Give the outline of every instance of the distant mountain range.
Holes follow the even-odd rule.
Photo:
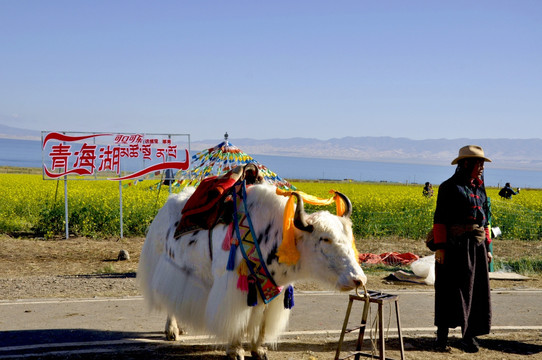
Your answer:
[[[41,133],[42,132],[38,131],[11,127],[4,125],[0,124],[0,138],[6,138],[26,140],[41,140]]]
[[[537,138],[529,139],[438,139],[414,140],[406,138],[384,137],[346,137],[324,140],[305,138],[271,139],[261,140],[243,138],[239,139],[228,139],[231,143],[250,155],[264,155],[321,158],[422,164],[449,165],[451,160],[455,158],[460,147],[470,144],[476,144],[483,147],[487,156],[493,160],[493,166],[497,168],[542,170],[542,139]],[[41,132],[10,127],[0,124],[0,138],[24,139],[29,140],[41,140]],[[198,151],[216,146],[222,139],[214,140],[200,140],[191,142],[191,150]]]
[[[337,139],[322,140],[306,138],[272,139],[265,140],[243,139],[229,139],[231,143],[251,155],[259,154],[280,156],[324,158],[403,163],[447,165],[457,156],[460,147],[471,144],[483,146],[486,156],[493,160],[493,166],[500,168],[542,170],[542,139],[440,139],[414,140],[405,138],[383,137],[346,137]],[[191,142],[191,150],[200,150],[218,145],[219,141],[205,140]]]

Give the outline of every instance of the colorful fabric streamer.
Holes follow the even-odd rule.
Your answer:
[[[188,186],[192,186],[197,187],[204,178],[211,176],[217,176],[227,172],[240,165],[251,163],[255,164],[258,168],[260,174],[265,181],[281,189],[288,190],[295,190],[295,187],[262,164],[226,140],[212,148],[205,149],[192,156],[190,168],[187,170],[179,170],[174,176],[174,180],[171,185],[173,191],[178,192]],[[162,172],[157,172],[123,185],[124,188],[135,185],[142,180],[154,179],[161,176]],[[161,181],[149,187],[150,190],[158,190],[165,184]]]
[[[207,176],[215,175],[219,175],[228,171],[237,166],[252,163],[257,166],[260,174],[266,182],[285,190],[295,190],[295,187],[262,164],[226,140],[212,148],[203,150],[192,156],[192,161],[191,168],[187,171],[181,171],[177,174],[182,178],[190,178],[197,183]]]
[[[230,271],[234,269],[235,254],[239,246],[243,257],[242,263],[239,264],[238,273],[239,277],[237,287],[243,291],[248,291],[247,300],[247,306],[255,306],[257,303],[257,298],[256,291],[258,291],[265,305],[281,293],[282,287],[276,285],[266,266],[265,261],[262,256],[257,238],[255,237],[250,215],[247,211],[246,200],[246,186],[244,180],[241,184],[241,194],[238,196],[237,191],[233,191],[234,211],[235,243],[233,243],[234,237],[230,248],[230,255],[227,267]]]
[[[295,199],[293,195],[293,191],[287,191],[277,188],[276,192],[277,195],[288,196],[289,198],[285,207],[283,219],[283,240],[277,251],[277,255],[279,258],[279,262],[291,265],[296,264],[299,259],[300,254],[296,247],[294,230],[295,232],[294,220],[295,208],[294,210]],[[336,194],[336,190],[330,190],[330,193],[334,194],[333,196],[327,199],[323,199],[313,196],[300,191],[295,191],[300,195],[304,202],[314,205],[323,206],[329,205],[335,202],[337,216],[342,216],[346,210],[346,206],[342,198]],[[358,258],[359,254],[353,237],[352,242],[352,246],[356,258]]]

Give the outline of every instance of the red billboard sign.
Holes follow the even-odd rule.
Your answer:
[[[42,153],[44,178],[55,179],[65,176],[89,176],[106,178],[110,180],[125,180],[132,179],[168,169],[177,170],[186,170],[189,166],[189,135],[157,134],[139,134],[83,133],[42,132]]]

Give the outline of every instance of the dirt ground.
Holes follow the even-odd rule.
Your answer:
[[[49,240],[37,239],[16,239],[0,235],[0,300],[40,298],[83,298],[129,296],[140,295],[134,279],[144,238],[98,240],[81,238]],[[459,347],[456,340],[452,339],[450,353],[437,353],[432,350],[433,334],[408,334],[404,336],[406,359],[458,359],[475,358],[484,360],[495,359],[542,359],[542,333],[538,331],[511,331],[507,332],[496,332],[480,338],[481,350],[475,355],[464,353]],[[334,336],[312,338],[285,338],[278,344],[277,349],[269,353],[269,359],[284,359],[301,360],[330,359],[334,357],[338,339]],[[168,346],[157,346],[123,354],[122,359],[160,358],[165,359],[223,359],[223,350],[211,347],[182,344]],[[404,239],[366,239],[357,244],[364,252],[381,253],[389,251],[410,252],[420,255],[429,255],[421,241]],[[520,241],[501,241],[495,244],[495,257],[519,257],[529,253],[541,254],[540,244]],[[369,289],[390,291],[402,289],[432,289],[426,285],[419,285],[401,282],[395,283],[384,279],[389,273],[368,270]],[[523,281],[491,281],[492,289],[521,289],[542,288],[542,275],[530,275],[531,279]],[[390,338],[386,344],[387,356],[398,359],[399,355],[397,338]],[[302,290],[319,290],[318,284],[306,282],[296,286]],[[120,250],[127,250],[131,259],[124,261],[117,260]],[[85,359],[101,359],[100,354],[89,355]],[[354,346],[352,341],[345,343],[344,348],[349,350]]]
[[[412,336],[403,336],[405,347],[404,358],[410,360],[420,360],[433,359],[437,360],[458,359],[502,360],[517,359],[526,359],[531,360],[542,359],[542,344],[540,332],[520,332],[496,333],[479,338],[480,350],[477,354],[464,353],[458,345],[458,339],[452,339],[449,351],[444,353],[435,352],[432,347],[434,338],[426,335]],[[125,350],[120,354],[115,354],[115,360],[146,360],[150,359],[173,360],[183,359],[198,360],[225,360],[224,350],[210,345],[186,344],[175,343],[170,345],[144,346],[138,348]],[[281,340],[276,349],[268,351],[268,360],[321,360],[334,359],[338,340],[334,337],[321,337],[309,338],[302,338],[286,338]],[[57,355],[39,356],[39,360],[79,359],[91,360],[110,360],[113,354],[89,353],[83,355],[61,358]],[[386,340],[386,359],[401,359],[398,339]],[[362,351],[366,354],[374,354],[378,359],[378,352],[364,344]],[[355,339],[343,343],[345,349],[353,349],[355,345]],[[349,355],[349,351],[340,352],[341,360]],[[245,360],[251,360],[251,355],[247,354]]]
[[[30,239],[17,239],[0,235],[0,299],[43,298],[128,296],[139,295],[135,282],[135,275],[144,238],[102,239],[75,238],[50,240]],[[366,252],[378,254],[391,251],[410,252],[422,256],[431,254],[420,240],[400,239],[365,239],[358,242],[358,248]],[[541,245],[535,242],[511,241],[502,241],[495,245],[495,257],[511,258],[542,253]],[[373,270],[365,268],[368,279],[368,287],[375,290],[384,289],[428,289],[428,285],[419,285],[402,282],[392,282],[384,279],[390,272]],[[511,289],[542,288],[542,275],[529,275],[530,279],[523,281],[511,281],[491,280],[492,289]],[[317,283],[306,282],[298,285],[301,290],[320,290]],[[119,262],[118,257],[120,250],[127,250],[131,259]]]

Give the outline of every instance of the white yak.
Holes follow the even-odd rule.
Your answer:
[[[179,194],[171,196],[150,225],[142,251],[137,276],[139,285],[146,301],[151,308],[164,310],[169,314],[165,332],[168,338],[175,339],[185,330],[213,335],[218,339],[227,342],[227,356],[233,359],[244,359],[243,339],[246,335],[250,342],[250,350],[254,359],[267,359],[264,343],[276,343],[277,338],[287,325],[290,311],[283,306],[284,291],[265,305],[258,293],[257,306],[247,306],[247,293],[240,290],[237,285],[239,278],[237,271],[226,270],[230,250],[224,250],[222,242],[232,227],[219,223],[212,230],[212,241],[207,230],[198,230],[185,234],[178,238],[174,236],[184,204],[194,192],[194,188],[187,188]],[[254,237],[258,239],[263,261],[276,284],[285,288],[298,280],[312,279],[341,291],[348,291],[365,284],[367,279],[358,263],[353,245],[350,201],[343,195],[338,193],[347,204],[345,214],[339,217],[327,211],[319,211],[308,215],[303,208],[303,202],[298,193],[295,215],[295,249],[300,257],[294,265],[281,262],[277,253],[283,239],[283,218],[287,198],[276,194],[276,187],[264,183],[247,187],[246,203],[253,225]],[[241,252],[238,248],[235,260],[236,267],[243,260]]]

